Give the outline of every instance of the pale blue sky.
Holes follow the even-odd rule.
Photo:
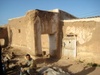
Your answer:
[[[57,8],[67,12],[75,16],[80,18],[85,17],[100,16],[100,0],[0,0],[0,25],[8,23],[8,19],[17,17],[24,16],[28,10],[40,9],[43,10],[50,10],[55,9]]]

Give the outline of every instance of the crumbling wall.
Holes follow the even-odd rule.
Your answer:
[[[59,9],[60,19],[61,20],[67,20],[71,19],[75,19],[78,18],[64,11],[60,10]]]
[[[59,30],[58,32],[59,20],[59,15],[56,13],[46,11],[36,10],[31,10],[33,11],[28,11],[25,16],[17,18],[16,18],[9,20],[8,26],[9,30],[9,35],[11,46],[15,47],[22,48],[25,50],[26,50],[30,53],[34,55],[38,55],[42,54],[41,39],[41,34],[48,34],[50,36],[51,34],[56,36],[53,38],[57,39],[55,41],[56,46],[55,44],[56,47],[53,47],[56,49],[50,48],[51,53],[53,49],[54,50],[58,50],[58,43],[59,45],[58,40],[59,42],[58,38],[59,34],[58,35]],[[51,39],[50,41],[52,41]]]
[[[75,19],[78,18],[73,15],[69,14],[69,13],[59,9],[52,9],[54,10],[50,10],[50,12],[55,12],[59,14],[60,21],[61,20],[67,20],[71,19]]]
[[[27,49],[27,52],[32,53],[34,55],[41,55],[42,53],[41,38],[41,34],[48,34],[49,36],[49,44],[50,55],[57,55],[55,56],[59,57],[61,56],[62,38],[63,33],[62,32],[62,24],[60,24],[60,20],[62,20],[66,18],[68,19],[77,18],[69,14],[62,11],[60,12],[53,12],[38,10],[30,10],[32,11],[28,11],[25,16],[17,18],[11,19],[10,18],[8,25],[9,35],[10,45],[14,47],[22,48],[26,51]],[[64,16],[65,14],[65,18]]]
[[[100,63],[100,59],[99,61],[100,57],[100,45],[99,47],[100,41],[100,34],[99,36],[100,30],[99,31],[100,27],[100,22],[94,21],[96,20],[92,21],[82,21],[78,20],[80,21],[75,21],[71,22],[71,21],[64,22],[63,31],[63,35],[64,33],[63,38],[67,36],[65,35],[72,33],[78,36],[75,38],[77,39],[76,42],[77,40],[76,45],[77,43],[76,47],[77,53],[77,58],[81,59],[79,60],[84,60],[88,62],[93,62]]]
[[[33,26],[29,17],[27,16],[22,16],[24,17],[16,18],[9,20],[8,26],[9,32],[9,36],[10,42],[12,47],[16,47],[20,49],[22,49],[26,51],[32,53],[30,51],[34,49],[34,47],[33,49],[34,45],[33,40],[34,42],[33,35]]]
[[[41,34],[48,34],[49,36],[49,41],[50,45],[49,43],[50,47],[49,49],[50,51],[50,55],[54,55],[53,54],[55,55],[54,51],[55,53],[55,49],[57,52],[58,48],[57,45],[58,47],[58,29],[57,29],[59,25],[59,15],[56,13],[44,11],[39,10],[35,10],[38,11],[36,13],[36,17],[34,23],[34,29],[35,43],[35,50],[37,55],[43,54],[42,53],[42,49],[43,49],[41,45],[41,40],[45,40],[43,39],[45,38],[41,39]],[[52,38],[55,38],[56,40],[55,39],[55,44],[56,44],[54,48],[52,48],[51,43],[53,42],[50,42],[51,41],[53,40],[50,40],[51,38],[51,34],[56,36]]]

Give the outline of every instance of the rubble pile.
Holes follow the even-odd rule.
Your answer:
[[[57,67],[45,67],[41,68],[37,71],[43,75],[71,75],[69,73],[62,70],[61,68]]]

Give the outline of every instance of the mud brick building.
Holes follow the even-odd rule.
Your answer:
[[[41,55],[43,51],[46,51],[46,54],[49,54],[58,58],[65,57],[71,57],[76,59],[87,60],[85,61],[100,63],[100,45],[99,47],[100,41],[100,34],[99,36],[100,30],[100,17],[99,17],[80,19],[66,12],[57,9],[48,11],[41,10],[35,9],[37,10],[32,10],[27,12],[26,15],[21,17],[10,19],[9,20],[8,24],[4,27],[0,27],[0,42],[1,40],[3,42],[2,46],[4,45],[13,47],[20,48],[28,52],[33,55]],[[6,35],[4,37],[3,33],[4,31]],[[8,42],[6,42],[7,39]],[[6,40],[5,39],[6,36]]]

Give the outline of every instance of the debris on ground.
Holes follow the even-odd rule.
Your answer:
[[[61,68],[52,66],[53,67],[43,67],[38,70],[39,73],[43,75],[71,75],[69,73],[62,70]]]

